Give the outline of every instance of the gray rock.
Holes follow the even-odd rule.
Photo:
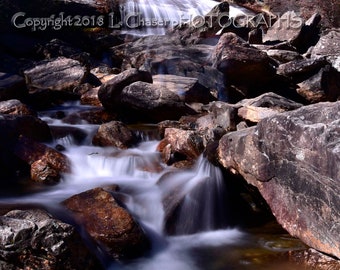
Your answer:
[[[251,184],[257,187],[262,195],[269,205],[274,215],[278,221],[290,234],[299,238],[308,245],[327,254],[340,258],[340,203],[338,197],[339,191],[340,169],[338,165],[340,160],[340,132],[339,128],[340,110],[340,102],[333,103],[320,103],[303,107],[294,111],[280,114],[265,119],[259,122],[258,126],[227,134],[221,139],[218,150],[220,163],[226,168],[233,169],[239,173]]]
[[[208,88],[205,87],[198,82],[198,79],[194,78],[179,76],[167,74],[159,74],[153,76],[153,83],[158,86],[167,88],[169,90],[179,96],[182,101],[189,103],[196,102],[203,103],[207,103],[215,99],[211,94]]]
[[[224,74],[229,84],[235,85],[242,88],[248,89],[255,88],[261,85],[261,89],[263,90],[265,84],[267,84],[273,80],[275,73],[271,60],[267,54],[253,47],[251,47],[243,40],[234,34],[232,33],[227,33],[222,35],[212,55],[213,66],[215,67]]]
[[[288,50],[269,49],[265,51],[269,57],[273,58],[274,59],[280,63],[280,64],[285,63],[296,60],[299,60],[303,58],[300,54],[294,51]]]
[[[335,70],[329,65],[321,69],[318,73],[304,81],[298,84],[297,92],[307,100],[312,103],[324,101],[336,101],[340,96],[340,73]]]
[[[150,120],[160,122],[158,121],[177,119],[189,113],[193,113],[191,109],[185,105],[185,103],[181,100],[179,96],[167,89],[159,86],[144,82],[138,81],[124,88],[121,94],[121,103],[124,108],[126,113],[130,113],[130,115],[136,119],[143,116]]]
[[[0,102],[0,113],[3,114],[25,115],[37,116],[37,113],[30,108],[25,104],[21,103],[19,100],[15,99],[13,99],[9,100]]]
[[[62,222],[53,218],[43,210],[12,210],[5,215],[0,217],[0,265],[6,269],[47,269],[51,270],[66,269],[93,269],[93,267],[99,267],[95,269],[103,269],[96,259],[83,243],[79,235],[71,225]]]
[[[40,89],[43,90],[67,91],[72,92],[74,88],[80,85],[84,80],[87,75],[86,67],[81,66],[80,62],[70,59],[64,57],[60,57],[52,60],[48,60],[40,62],[34,67],[30,69],[25,70],[24,73],[26,81],[27,86],[32,90]]]
[[[339,51],[340,37],[340,32],[337,30],[333,31],[331,31],[327,34],[321,37],[317,44],[313,47],[311,52],[311,56],[313,59],[317,59],[326,57],[326,58],[339,73],[340,71],[340,55]]]
[[[140,81],[152,83],[152,77],[150,73],[145,71],[138,70],[138,69],[133,68],[125,71],[119,74],[115,77],[102,85],[99,89],[98,93],[98,97],[100,101],[106,109],[113,110],[118,110],[121,105],[121,94],[124,88],[135,82]]]

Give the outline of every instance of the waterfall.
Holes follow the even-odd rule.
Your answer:
[[[194,0],[126,0],[124,4],[122,4],[120,8],[121,16],[121,22],[125,33],[136,35],[161,35],[165,34],[167,29],[175,26],[179,24],[182,24],[191,20],[196,16],[203,16],[209,12],[212,8],[218,4],[218,2],[211,0],[200,1]]]

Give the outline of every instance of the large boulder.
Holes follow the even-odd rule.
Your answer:
[[[187,106],[180,98],[179,96],[166,88],[156,85],[140,81],[138,81],[124,88],[120,96],[120,103],[124,110],[124,113],[134,119],[143,119],[140,117],[144,117],[150,121],[154,121],[158,122],[164,120],[173,119],[177,119],[186,114],[194,113],[194,111]]]
[[[221,36],[212,55],[213,66],[215,67],[224,74],[228,83],[244,89],[243,90],[246,94],[253,95],[264,91],[265,85],[270,83],[274,79],[275,71],[272,61],[266,53],[248,45],[246,42],[233,33],[226,33]],[[246,93],[252,90],[257,92],[251,93]]]
[[[80,236],[76,231],[74,227],[51,217],[46,211],[36,209],[34,210],[13,210],[0,217],[0,265],[1,269],[25,269],[62,270],[81,269],[87,270],[94,269],[102,269],[102,267],[84,244]]]
[[[37,116],[37,113],[30,108],[30,107],[16,99],[10,99],[12,100],[2,101],[0,103],[0,113],[3,114],[26,115]]]
[[[127,211],[114,198],[110,192],[100,188],[96,188],[73,196],[63,202],[63,203],[75,216],[81,224],[83,224],[86,230],[92,238],[105,248],[110,255],[116,258],[131,258],[142,254],[147,251],[149,244],[148,240],[143,230],[140,226]]]
[[[153,82],[151,74],[149,72],[143,71],[133,68],[125,71],[119,74],[112,79],[102,85],[99,89],[98,93],[98,97],[100,101],[106,109],[112,110],[116,110],[120,108],[121,102],[121,94],[124,88],[135,82],[140,81],[151,83]]]
[[[340,132],[339,128],[340,110],[340,102],[333,103],[320,103],[303,107],[294,111],[282,113],[265,119],[259,122],[258,126],[227,134],[221,139],[218,150],[220,163],[226,168],[235,170],[239,173],[251,184],[257,187],[264,198],[267,202],[278,221],[290,234],[299,238],[308,245],[327,254],[340,258],[340,203],[338,197],[339,191],[340,170],[338,165],[340,161]]]
[[[93,138],[92,143],[99,146],[112,146],[117,147],[123,149],[129,148],[131,146],[136,142],[136,138],[133,132],[125,125],[121,122],[117,121],[110,121],[112,122],[102,124],[99,128],[97,132]]]
[[[86,67],[81,66],[80,62],[75,60],[62,57],[58,57],[58,58],[50,60],[43,61],[39,63],[34,67],[26,70],[24,72],[26,83],[30,90],[34,90],[38,89],[43,90],[68,91],[72,92],[74,88],[80,85],[84,80],[87,75]]]

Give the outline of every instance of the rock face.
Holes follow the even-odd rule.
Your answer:
[[[93,138],[93,144],[100,146],[114,146],[123,149],[129,148],[132,144],[136,142],[136,138],[131,130],[125,125],[121,122],[117,121],[111,121],[111,122],[103,124],[99,127],[98,131]]]
[[[340,203],[338,197],[339,191],[340,170],[338,165],[340,160],[340,132],[339,128],[340,110],[340,102],[333,103],[319,103],[264,119],[255,127],[227,134],[221,139],[218,150],[220,163],[227,168],[236,170],[251,184],[257,187],[262,195],[269,205],[278,221],[290,234],[299,238],[308,245],[327,254],[340,258]]]
[[[83,243],[79,235],[72,226],[52,218],[49,214],[42,210],[12,210],[5,215],[0,217],[0,265],[1,269],[34,269],[59,270],[64,269],[68,270],[75,269],[103,269],[98,262]]]
[[[86,69],[80,65],[80,62],[70,59],[64,57],[60,57],[54,60],[44,61],[39,63],[33,68],[24,71],[26,83],[30,89],[34,89],[64,91],[71,91],[77,86],[85,79],[86,73]]]
[[[148,248],[149,243],[143,231],[139,225],[125,209],[118,204],[116,200],[112,197],[111,193],[101,188],[96,188],[73,196],[62,203],[72,212],[73,212],[76,218],[84,225],[86,230],[94,240],[103,245],[110,255],[117,258],[130,258],[144,253]]]

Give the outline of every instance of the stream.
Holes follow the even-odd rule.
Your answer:
[[[244,230],[237,226],[229,226],[226,201],[224,197],[229,195],[221,170],[211,164],[202,155],[197,161],[196,165],[191,169],[177,169],[161,163],[160,154],[155,150],[159,141],[154,139],[151,134],[153,126],[149,126],[150,132],[138,131],[143,141],[131,149],[123,150],[112,147],[96,147],[91,144],[92,137],[99,126],[85,123],[77,124],[67,124],[53,117],[62,111],[66,116],[72,113],[92,108],[75,103],[67,103],[59,107],[40,113],[39,117],[48,123],[52,131],[57,128],[77,128],[85,134],[80,141],[70,134],[62,137],[55,137],[50,146],[55,147],[60,144],[66,148],[64,152],[72,162],[72,172],[64,176],[62,182],[54,186],[31,192],[25,195],[1,198],[0,203],[21,205],[30,204],[38,204],[52,210],[58,208],[59,203],[73,195],[95,187],[117,184],[120,188],[119,195],[125,205],[143,227],[151,240],[152,246],[151,252],[144,257],[122,264],[114,262],[106,262],[108,270],[142,269],[149,270],[161,270],[246,269],[298,269],[297,265],[290,263],[285,255],[287,251],[305,248],[301,242],[289,236],[275,223],[267,224],[261,227],[248,230]],[[173,235],[169,235],[165,229],[165,212],[162,201],[173,194],[182,199],[182,205],[177,218]]]

